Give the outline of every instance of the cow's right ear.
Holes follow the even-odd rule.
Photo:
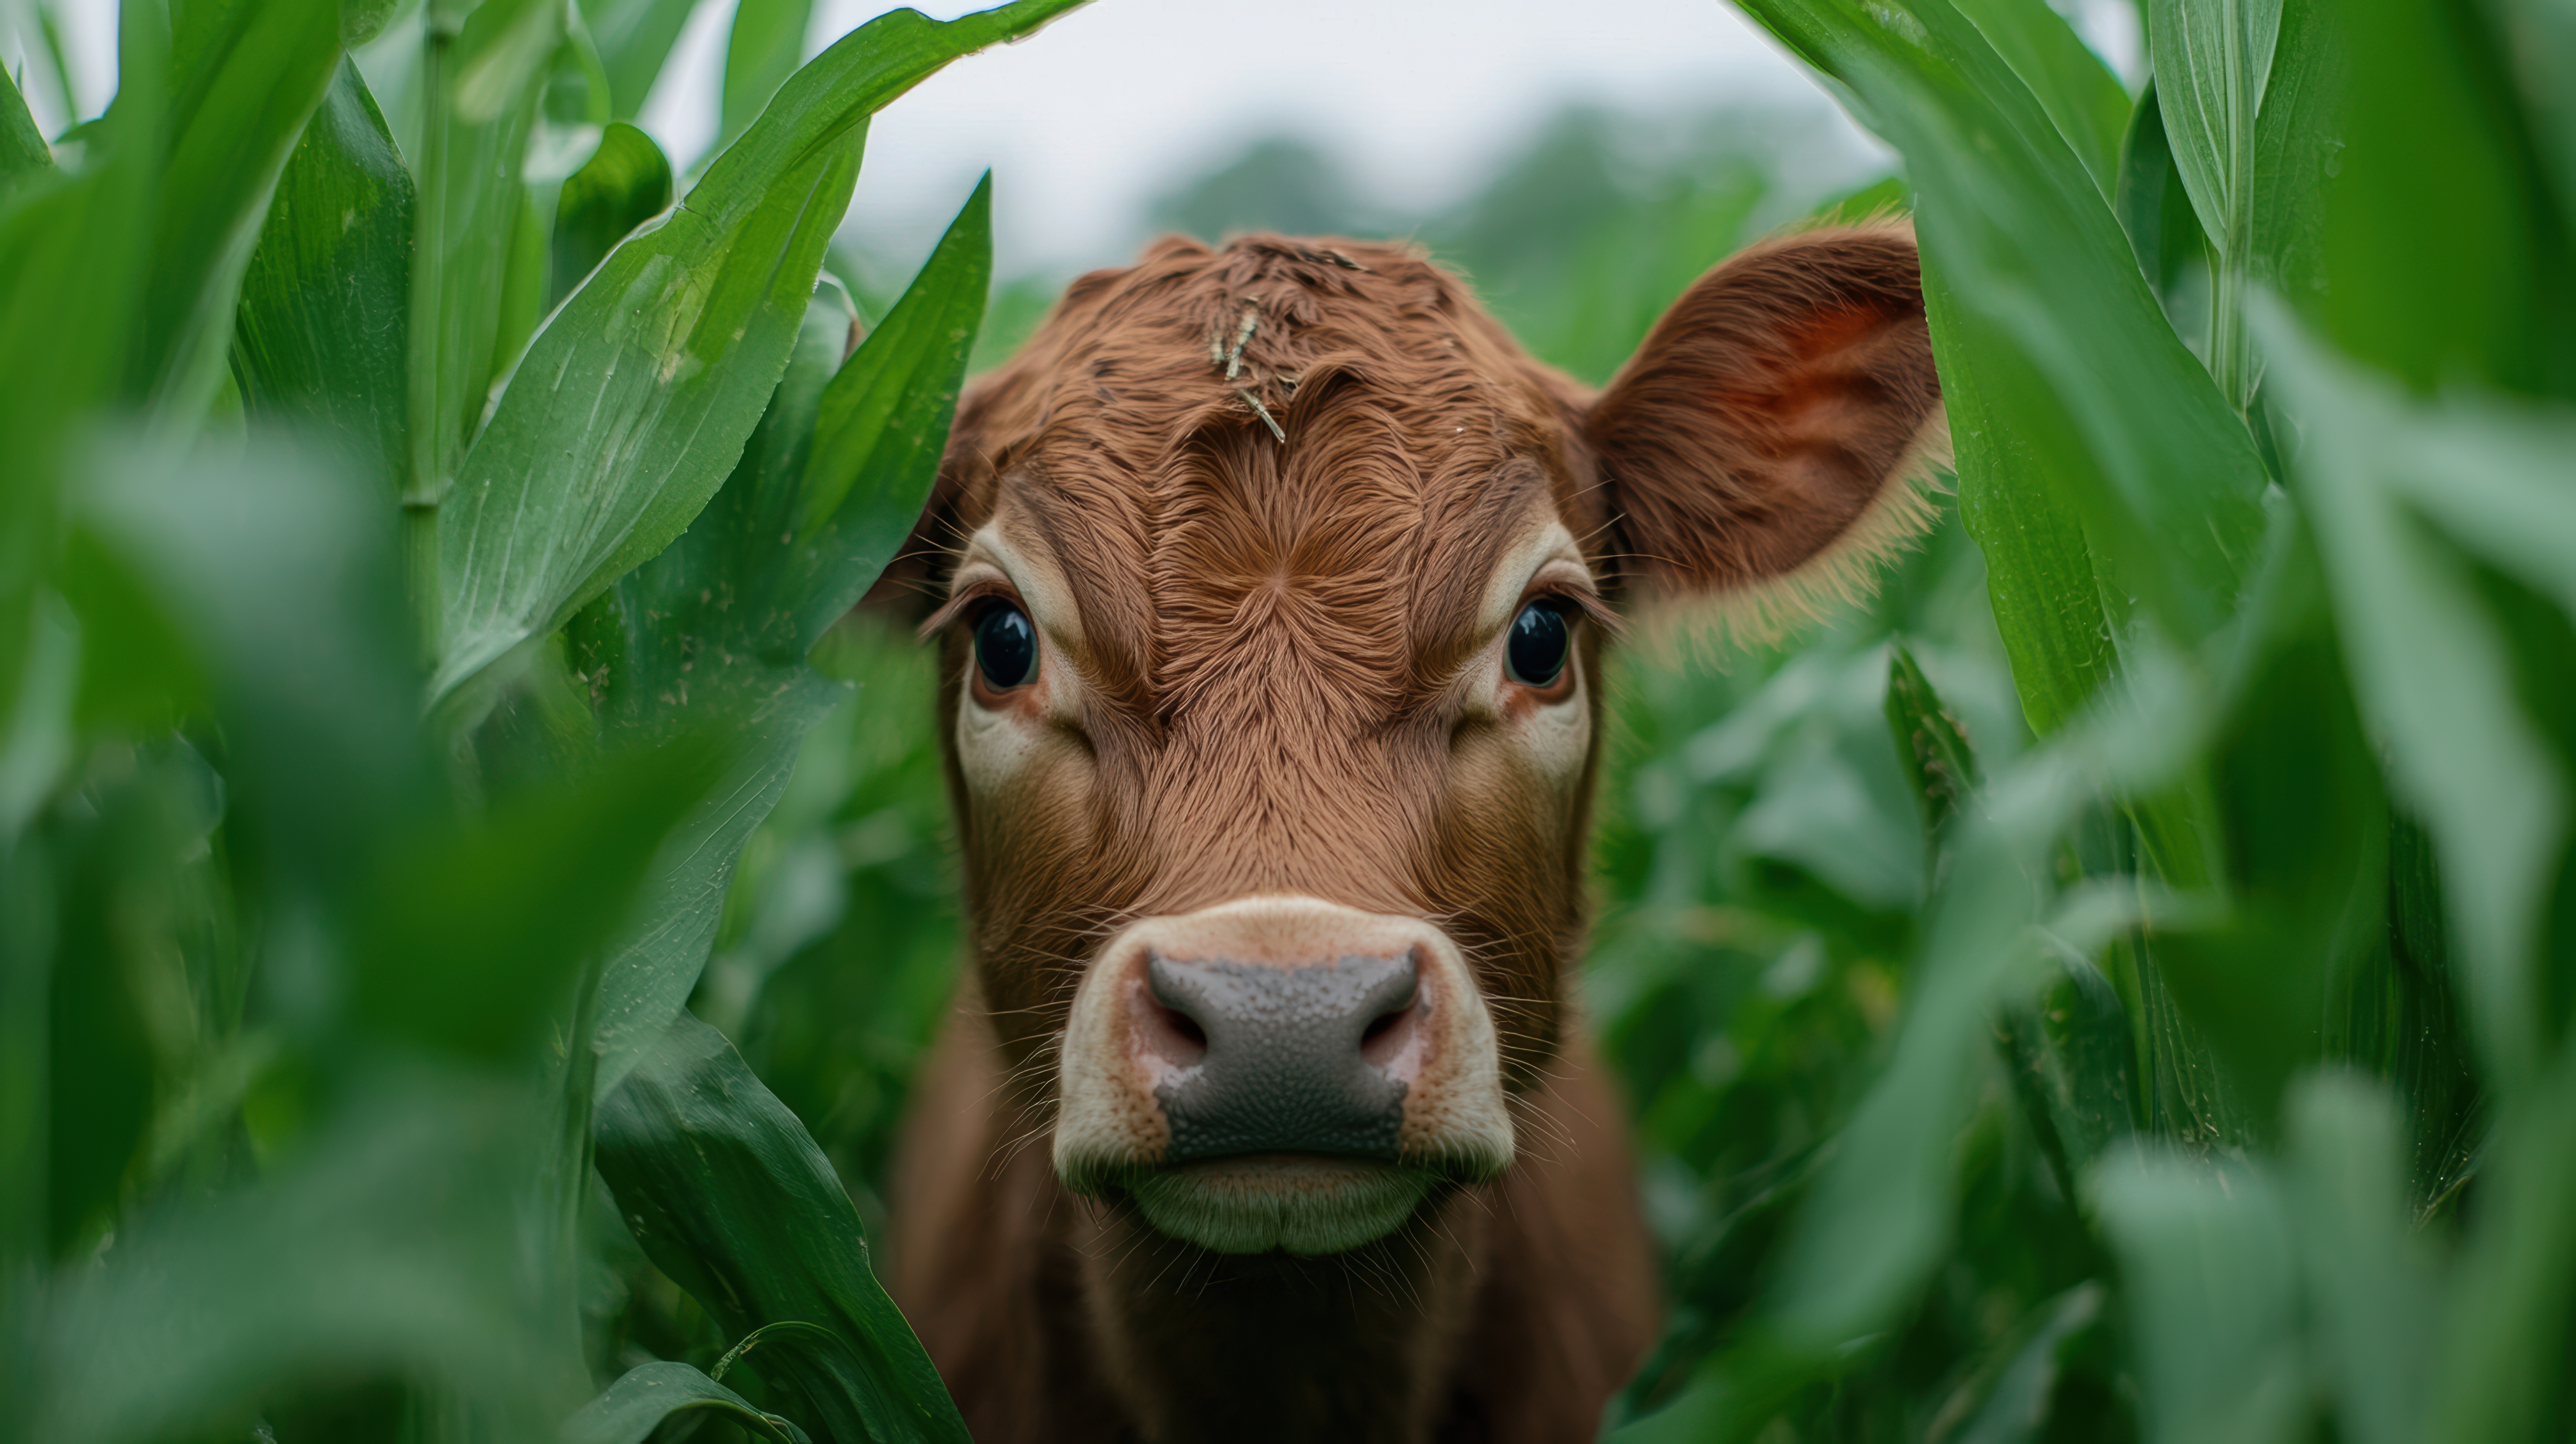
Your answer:
[[[1584,437],[1599,460],[1625,577],[1644,580],[1650,593],[1747,601],[1755,615],[1849,591],[1871,563],[1922,530],[1933,510],[1915,486],[1919,471],[1946,458],[1946,438],[1911,229],[1899,222],[1805,232],[1749,248],[1705,275],[1674,304],[1587,414]]]

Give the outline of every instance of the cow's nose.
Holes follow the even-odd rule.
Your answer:
[[[1319,1154],[1393,1161],[1398,1153],[1407,1085],[1385,1066],[1404,1051],[1416,1014],[1420,972],[1413,949],[1394,956],[1348,956],[1296,967],[1222,959],[1186,960],[1148,953],[1149,987],[1170,1037],[1156,1041],[1171,1067],[1154,1090],[1170,1129],[1169,1162],[1184,1163],[1264,1153]]]

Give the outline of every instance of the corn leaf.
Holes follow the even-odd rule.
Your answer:
[[[856,30],[799,72],[743,139],[716,160],[683,207],[618,247],[533,343],[466,461],[456,497],[439,513],[442,653],[430,691],[439,698],[521,642],[549,631],[617,577],[670,544],[720,485],[762,412],[792,350],[825,243],[847,204],[865,117],[958,55],[1035,28],[1074,0],[1025,0],[943,24],[900,10]]]
[[[2106,195],[2113,190],[2122,141],[2132,106],[2119,80],[2045,0],[1964,0],[1960,7],[2042,103],[2067,143]]]
[[[667,158],[648,135],[623,121],[608,124],[592,157],[565,182],[559,195],[552,238],[552,308],[584,280],[621,240],[671,205],[674,192],[673,170]]]
[[[608,729],[650,735],[680,716],[710,715],[748,729],[753,743],[730,780],[685,828],[649,890],[639,925],[614,951],[601,988],[601,1087],[611,1087],[684,1005],[713,947],[737,853],[784,789],[800,737],[846,694],[804,664],[817,639],[870,585],[907,534],[934,477],[989,284],[989,181],[980,184],[906,293],[857,352],[840,359],[852,318],[846,307],[819,298],[808,310],[793,359],[734,475],[679,542],[620,582],[575,629],[578,667],[600,678],[600,711]]]
[[[585,17],[611,88],[612,114],[616,119],[632,121],[639,113],[698,0],[604,0],[598,5],[584,7]]]
[[[414,186],[382,117],[354,65],[344,62],[284,172],[244,279],[236,335],[247,407],[251,414],[304,424],[333,442],[360,474],[375,480],[388,503],[399,495],[407,451],[405,436]]]
[[[2398,1122],[2383,1086],[2355,1075],[2326,1073],[2303,1078],[2287,1109],[2289,1155],[2285,1181],[2327,1367],[2339,1403],[2340,1433],[2360,1444],[2400,1444],[2423,1437],[2437,1301],[2436,1261],[2408,1218],[2406,1183]]]
[[[209,404],[220,386],[233,328],[237,291],[280,174],[340,63],[337,0],[198,0],[173,8],[166,155],[154,214],[151,258],[142,276],[141,339],[129,367],[129,394],[156,399],[184,417]]]
[[[2392,382],[2336,360],[2275,309],[2260,331],[2284,402],[2307,420],[2304,447],[2294,469],[2338,608],[2356,693],[2393,754],[2392,787],[2426,823],[2439,844],[2467,958],[2466,996],[2482,1052],[2497,1081],[2510,1086],[2535,1072],[2543,1039],[2536,1022],[2539,931],[2568,828],[2567,773],[2520,700],[2512,656],[2453,541],[2463,543],[2565,595],[2564,563],[2543,561],[2549,542],[2574,526],[2564,478],[2576,426],[2567,416],[2471,402],[2440,408],[2412,404]]]
[[[653,1260],[735,1334],[788,1319],[818,1325],[850,1346],[840,1351],[787,1349],[767,1355],[769,1372],[794,1384],[817,1409],[822,1434],[835,1441],[965,1440],[964,1425],[908,1325],[871,1275],[859,1218],[839,1180],[804,1128],[753,1075],[721,1033],[683,1013],[649,1056],[600,1107],[596,1125],[597,1162],[637,1240]]]
[[[27,173],[51,168],[53,163],[50,149],[34,122],[16,85],[8,75],[0,72],[0,196],[5,196],[10,185]]]
[[[2233,612],[2240,573],[2253,560],[2265,474],[2247,432],[2164,319],[2104,198],[2028,88],[1947,0],[1915,0],[1901,7],[1836,0],[1751,0],[1746,9],[1860,103],[1856,114],[1905,154],[1918,197],[1917,225],[1927,269],[1949,289],[1935,317],[1935,351],[1953,407],[1964,389],[1975,430],[1957,436],[1962,471],[1996,475],[2012,497],[1988,512],[2019,510],[2023,494],[2058,485],[2072,503],[2111,594],[2136,600],[2175,639],[2197,642]],[[2097,649],[2093,618],[2077,613],[2059,624],[2076,632],[2056,651],[2077,657]],[[2009,434],[2033,464],[2021,467],[1974,454]],[[2033,716],[2063,716],[2050,696]],[[1978,324],[1942,326],[1965,315]]]
[[[674,1415],[701,1413],[726,1420],[781,1444],[811,1444],[806,1433],[790,1421],[761,1410],[688,1364],[658,1360],[629,1370],[564,1424],[560,1435],[565,1444],[641,1444]]]
[[[721,92],[719,144],[728,143],[747,128],[798,65],[812,8],[812,0],[738,0],[729,32]]]
[[[2292,1329],[2299,1298],[2294,1237],[2278,1187],[2260,1165],[2207,1165],[2190,1162],[2169,1148],[2139,1145],[2110,1161],[2095,1178],[2092,1204],[2119,1256],[2137,1343],[2146,1438],[2156,1444],[2210,1441],[2250,1444],[2303,1438],[2307,1384]]]

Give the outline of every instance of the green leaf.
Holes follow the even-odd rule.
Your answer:
[[[2256,122],[2270,75],[2282,21],[2283,0],[2210,0],[2206,3],[2152,0],[2148,31],[2165,124],[2176,164],[2205,230],[2223,254],[2250,253]]]
[[[2544,251],[2551,226],[2549,199],[2528,183],[2534,161],[2513,115],[2495,103],[2496,78],[2472,26],[2411,0],[2347,0],[2335,7],[2351,45],[2350,110],[2336,179],[2324,194],[2321,295],[2300,299],[2305,317],[2342,350],[2405,381],[2419,395],[2466,380],[2537,394],[2576,395],[2576,293],[2565,286],[2564,239]]]
[[[2087,719],[2020,759],[1986,788],[1984,810],[1963,815],[1947,877],[1931,906],[1907,1007],[1888,1060],[1842,1134],[1796,1230],[1782,1273],[1771,1289],[1771,1316],[1781,1344],[1808,1358],[1831,1358],[1842,1342],[1882,1328],[1938,1262],[1949,1220],[1955,1137],[1973,1107],[1992,1038],[1986,1012],[1993,1000],[2033,980],[2051,949],[2087,956],[2136,923],[2146,902],[2135,879],[2104,880],[2049,897],[2045,859],[2075,814],[2099,790],[2116,794],[2151,789],[2186,765],[2198,742],[2202,704],[2187,673],[2144,654],[2124,687],[2106,695]]]
[[[567,1444],[642,1444],[666,1421],[682,1413],[701,1412],[725,1419],[782,1444],[811,1444],[806,1434],[792,1422],[759,1409],[688,1364],[658,1360],[633,1367],[564,1423],[560,1438]]]
[[[725,758],[707,739],[686,738],[609,764],[592,775],[530,796],[510,798],[469,820],[402,842],[386,856],[359,925],[352,1002],[355,1016],[377,1033],[495,1060],[512,1056],[542,1022],[567,1011],[576,967],[627,917],[664,840],[721,777]]]
[[[2253,1444],[2304,1438],[2307,1383],[2300,1359],[2295,1235],[2276,1184],[2260,1166],[2194,1163],[2163,1147],[2139,1146],[2109,1161],[2094,1180],[2092,1203],[2122,1263],[2122,1277],[2137,1343],[2146,1437],[2155,1444]]]
[[[609,80],[614,118],[630,121],[638,115],[698,0],[603,0],[600,4],[584,7],[587,22]]]
[[[200,0],[175,8],[170,55],[168,143],[155,203],[151,258],[142,276],[142,334],[128,371],[129,392],[191,418],[210,403],[222,382],[241,280],[280,174],[340,62],[337,0]]]
[[[2317,1334],[2339,1406],[2339,1434],[2360,1444],[2399,1444],[2422,1438],[2431,1362],[2435,1355],[2436,1261],[2410,1220],[2400,1129],[2384,1085],[2356,1075],[2329,1073],[2302,1078],[2287,1106],[2289,1167],[2285,1177]]]
[[[2390,756],[2390,786],[2436,837],[2462,950],[2469,1012],[2491,1084],[2510,1091],[2538,1071],[2544,1047],[2537,976],[2542,921],[2569,831],[2568,775],[2545,735],[2526,711],[2511,649],[2480,597],[2459,545],[2521,575],[2574,611],[2576,595],[2557,545],[2576,532],[2576,504],[2565,486],[2566,458],[2576,452],[2576,417],[2476,398],[2435,406],[2412,401],[2392,382],[2331,355],[2277,306],[2258,311],[2259,333],[2283,403],[2303,420],[2304,444],[2292,467],[2336,606],[2355,692]]]
[[[188,641],[213,684],[229,753],[225,772],[244,795],[250,835],[271,849],[266,864],[330,897],[350,896],[382,840],[433,814],[437,777],[418,722],[416,675],[407,664],[390,514],[371,493],[289,451],[253,445],[228,462],[139,451],[106,451],[92,462],[79,524],[151,591],[171,629]]]
[[[2169,292],[2187,264],[2206,257],[2209,244],[2183,190],[2164,127],[2158,93],[2151,79],[2137,104],[2123,147],[2114,205],[2147,280],[2161,297]]]
[[[842,367],[821,396],[796,524],[800,540],[781,590],[782,607],[796,620],[791,645],[798,657],[867,590],[907,537],[933,482],[991,287],[990,176],[987,172],[899,301]]]
[[[960,54],[1035,28],[1074,0],[1026,0],[944,24],[901,10],[862,26],[797,73],[743,138],[716,160],[682,207],[618,247],[555,317],[524,357],[439,516],[442,650],[430,694],[439,698],[521,642],[549,631],[626,570],[670,544],[723,481],[788,361],[827,239],[847,204],[865,117]]]
[[[2438,1350],[2429,1438],[2467,1441],[2545,1439],[2564,1416],[2570,1308],[2576,1305],[2576,1215],[2565,1204],[2576,1191],[2576,1050],[2562,1046],[2546,1074],[2504,1098],[2479,1193],[2481,1222],[2465,1243],[2434,1334]]]
[[[544,78],[542,70],[522,63],[523,53],[546,38],[560,7],[521,0],[490,0],[463,17],[462,29],[450,33],[451,20],[433,12],[424,45],[410,330],[410,457],[406,497],[416,532],[436,525],[434,512],[452,487],[499,372],[513,359],[505,347],[505,298],[529,193],[524,177]],[[408,541],[416,591],[436,572],[428,539],[415,535]],[[428,618],[434,599],[415,595],[414,604]],[[469,71],[476,81],[470,104],[464,90]],[[516,90],[504,95],[503,82],[516,81]],[[435,651],[435,633],[423,638]]]
[[[773,691],[750,699],[748,711],[730,721],[743,749],[733,768],[679,826],[653,864],[633,909],[634,921],[612,941],[602,976],[595,1046],[600,1056],[597,1087],[602,1092],[615,1087],[678,1015],[697,983],[717,936],[740,850],[779,800],[806,732],[849,694],[846,685],[804,669],[772,677]]]
[[[407,455],[408,335],[414,193],[410,175],[355,66],[345,61],[287,167],[244,279],[236,334],[250,413],[304,422],[336,443],[363,474],[377,479],[387,502],[398,496]]]
[[[565,181],[557,203],[552,242],[552,305],[556,305],[585,279],[621,240],[672,204],[674,180],[670,163],[648,134],[622,121],[608,124],[591,159]]]
[[[2011,464],[1971,454],[2009,434],[2036,464],[2006,472],[2015,491],[2060,486],[2073,503],[2109,591],[2138,601],[2177,641],[2196,642],[2227,618],[2262,524],[2257,500],[2268,481],[2246,430],[2166,322],[2101,194],[2029,90],[1947,0],[1914,0],[1901,9],[1853,0],[1751,0],[1747,10],[1859,101],[1858,116],[1904,153],[1918,197],[1917,226],[1928,275],[1946,289],[1933,315],[1935,348],[1946,386],[1983,387],[1972,432],[1955,432],[1963,472]],[[2080,655],[2098,648],[2089,616],[2063,622],[2083,631],[2060,650]]]
[[[1949,713],[1913,655],[1901,640],[1890,643],[1888,680],[1884,709],[1900,762],[1922,811],[1927,839],[1933,846],[1980,781],[1974,752],[1960,722]]]
[[[738,0],[729,33],[722,87],[719,145],[726,144],[745,130],[798,65],[812,9],[812,0]]]
[[[751,1073],[722,1034],[684,1013],[652,1054],[601,1104],[596,1125],[598,1167],[646,1254],[735,1334],[785,1319],[816,1324],[852,1346],[840,1357],[785,1348],[770,1356],[769,1373],[796,1385],[819,1411],[824,1432],[835,1440],[965,1440],[965,1427],[909,1327],[871,1275],[859,1218],[839,1180],[804,1128]]]
[[[2132,103],[2115,75],[2045,0],[1962,0],[1961,8],[2040,101],[2066,141],[2106,195],[2112,192]]]
[[[15,84],[8,75],[0,72],[0,196],[5,196],[9,188],[25,174],[53,168],[52,152],[35,124]]]
[[[436,1382],[500,1438],[541,1438],[554,1416],[546,1409],[562,1359],[530,1317],[518,1287],[525,1256],[512,1202],[534,1128],[524,1097],[452,1076],[430,1074],[372,1081],[299,1152],[255,1186],[126,1221],[107,1257],[57,1276],[33,1396],[12,1399],[29,1437],[134,1444],[179,1437],[224,1438],[265,1402],[293,1389],[384,1377]]]

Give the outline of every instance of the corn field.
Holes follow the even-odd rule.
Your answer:
[[[633,123],[695,0],[126,0],[114,102],[50,138],[0,80],[0,1441],[963,1440],[955,1405],[868,1267],[894,1119],[955,979],[957,926],[926,651],[850,611],[913,525],[967,373],[1004,353],[1047,288],[993,273],[990,179],[885,295],[840,242],[872,113],[982,47],[1031,35],[1079,0],[1023,0],[944,23],[894,10],[798,63],[811,0],[739,0],[726,51],[718,150],[692,168]],[[2044,0],[1740,0],[1898,162],[1883,180],[1818,195],[1754,135],[1616,177],[1578,119],[1455,210],[1406,220],[1544,359],[1600,382],[1690,278],[1766,231],[1821,216],[1911,211],[1956,457],[1941,523],[1880,587],[1784,640],[1726,649],[1634,645],[1616,659],[1585,1007],[1632,1105],[1669,1305],[1662,1343],[1602,1423],[1611,1440],[2545,1441],[2576,1431],[2576,14],[2563,0],[2142,0],[2150,81],[2133,94]]]

